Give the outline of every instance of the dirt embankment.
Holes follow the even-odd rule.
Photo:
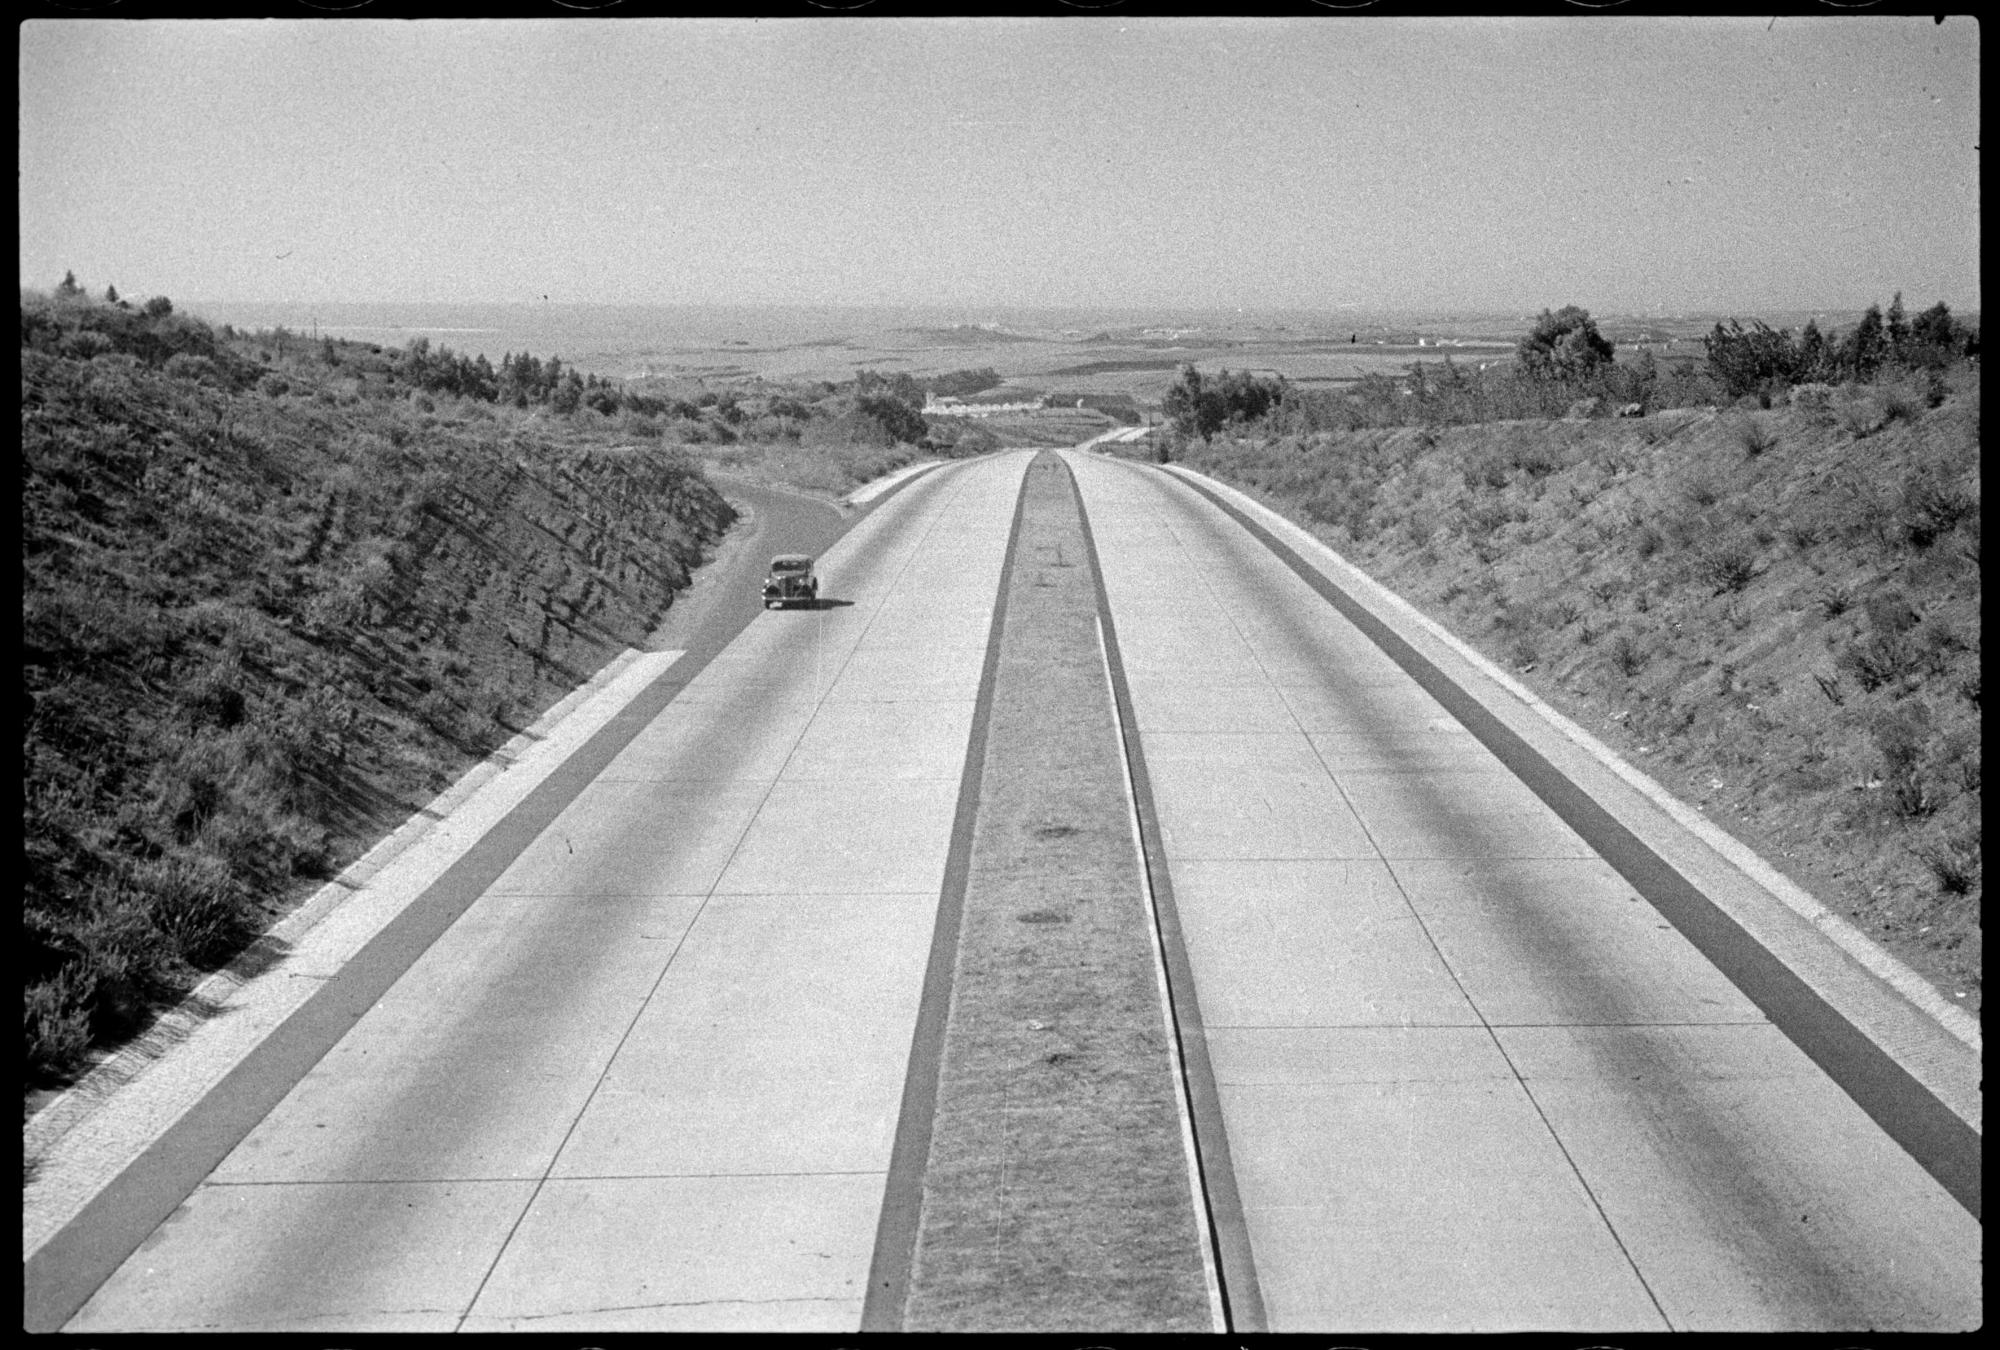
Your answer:
[[[1256,492],[1493,658],[1931,980],[1946,998],[1977,1014],[1981,1001],[1979,402],[1976,370],[1935,407],[1919,388],[1841,388],[1830,400],[1779,409],[1680,410],[1642,419],[1393,429],[1193,445],[1187,463]]]

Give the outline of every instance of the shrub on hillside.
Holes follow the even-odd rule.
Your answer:
[[[1756,550],[1743,540],[1724,540],[1704,548],[1696,557],[1694,565],[1696,576],[1717,595],[1743,590],[1758,574]]]
[[[1538,381],[1586,381],[1613,360],[1615,346],[1601,335],[1588,310],[1572,304],[1555,311],[1544,310],[1529,333],[1517,343],[1516,360],[1525,374]]]
[[[1899,523],[1903,536],[1912,548],[1922,550],[1932,547],[1940,538],[1977,514],[1979,499],[1935,469],[1928,469],[1915,476],[1903,486],[1898,511]]]

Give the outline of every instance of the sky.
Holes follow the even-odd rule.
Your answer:
[[[1574,303],[1604,314],[1857,309],[1901,291],[1909,308],[1979,309],[1979,27],[1966,17],[1440,19],[1343,15],[1298,18],[1099,17],[479,20],[29,21],[18,30],[20,283],[47,291],[69,270],[89,289],[223,301],[383,301],[1152,307],[1523,313]]]

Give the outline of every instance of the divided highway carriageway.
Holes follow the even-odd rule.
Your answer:
[[[554,1331],[1960,1331],[1982,1324],[1978,1033],[1735,845],[1294,527],[1207,479],[1083,452],[1017,451],[927,469],[885,492],[823,555],[818,607],[757,614],[726,647],[643,659],[556,727],[588,721],[340,962],[312,966],[313,941],[367,906],[372,880],[242,987],[297,990],[268,1035],[219,1066],[194,1063],[226,1009],[136,1079],[185,1071],[204,1086],[130,1139],[84,1124],[50,1147],[28,1184],[24,1323],[32,1330]]]

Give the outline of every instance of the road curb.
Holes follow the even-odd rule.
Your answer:
[[[851,491],[838,499],[837,504],[844,507],[860,507],[900,487],[905,483],[923,473],[941,466],[945,462],[940,460],[924,460],[907,465]]]
[[[1491,662],[1298,526],[1239,491],[1176,465],[1166,471],[1249,529],[1419,682],[1616,868],[1976,1217],[1980,1206],[1981,1041],[1973,1019],[1942,1001],[1926,982],[1788,881],[1746,847],[1672,798],[1665,789],[1513,680]]]

